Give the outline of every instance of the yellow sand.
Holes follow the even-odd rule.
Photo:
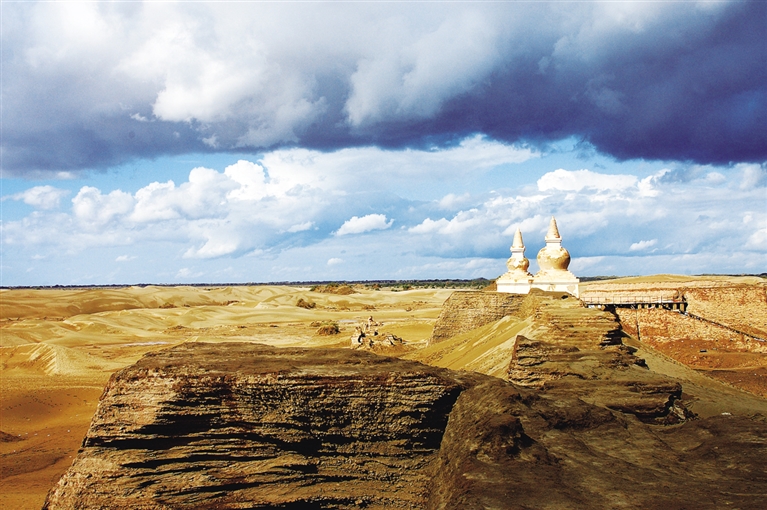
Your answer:
[[[145,353],[189,341],[241,341],[266,343],[277,346],[347,346],[355,325],[365,322],[371,314],[381,325],[380,333],[390,332],[406,340],[407,345],[423,345],[431,333],[432,326],[451,290],[376,291],[361,289],[358,293],[344,296],[311,292],[306,288],[283,286],[219,287],[148,287],[85,289],[1,290],[0,300],[0,432],[0,508],[40,508],[48,490],[70,464],[84,436],[104,385],[112,373],[133,363]],[[342,332],[338,336],[318,336],[316,322],[337,321]],[[296,307],[299,298],[317,304],[312,310]]]
[[[0,508],[40,508],[48,490],[69,466],[83,438],[103,388],[112,373],[133,363],[146,353],[190,341],[240,341],[265,343],[276,346],[347,347],[355,325],[365,322],[371,314],[381,325],[380,333],[390,332],[404,339],[408,347],[424,348],[445,300],[453,290],[376,291],[364,289],[353,295],[320,294],[305,288],[282,286],[218,287],[147,287],[88,289],[0,290],[0,489]],[[524,332],[528,322],[506,319],[441,343],[439,347],[413,351],[408,357],[441,366],[501,374],[508,365],[515,336]],[[319,336],[317,323],[336,321],[342,331],[338,336]],[[300,298],[317,304],[312,310],[295,306]],[[654,282],[677,281],[675,277],[663,275]],[[652,278],[643,277],[642,283],[653,282]]]

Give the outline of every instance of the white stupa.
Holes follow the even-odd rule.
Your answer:
[[[528,272],[529,262],[524,256],[525,249],[520,229],[516,231],[511,249],[512,256],[507,261],[508,271],[496,280],[497,292],[520,294],[528,294],[531,288],[537,288],[545,291],[558,292],[566,292],[576,297],[579,297],[579,281],[568,269],[570,258],[569,252],[560,245],[562,241],[555,218],[552,216],[547,234],[545,238],[546,246],[539,251],[537,259],[540,270],[534,277]]]
[[[560,291],[569,293],[577,297],[579,296],[579,280],[568,269],[571,260],[569,252],[561,246],[562,239],[559,233],[555,219],[552,215],[547,235],[545,236],[546,246],[539,251],[537,259],[540,270],[534,275],[532,287],[548,291],[558,292]]]
[[[512,245],[510,249],[512,254],[507,263],[508,271],[496,280],[497,290],[499,292],[518,294],[528,294],[534,277],[528,271],[529,263],[528,259],[524,257],[525,247],[523,241],[521,231],[517,228]]]

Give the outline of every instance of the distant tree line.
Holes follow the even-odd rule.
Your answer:
[[[496,281],[482,278],[474,279],[435,279],[413,280],[361,280],[339,281],[296,281],[220,283],[168,283],[150,284],[146,283],[130,284],[80,285],[55,285],[15,286],[0,286],[4,289],[92,289],[109,288],[142,287],[152,286],[161,287],[178,287],[183,286],[205,288],[281,285],[286,286],[320,286],[363,285],[371,287],[399,289],[404,290],[415,288],[484,288]],[[639,275],[624,275],[622,276],[591,276],[579,277],[581,282],[596,281],[630,277]],[[767,279],[767,273],[751,274],[702,274],[689,276],[723,276],[738,277],[751,276]]]

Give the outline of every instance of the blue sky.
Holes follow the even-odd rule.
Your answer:
[[[228,282],[495,277],[504,272],[514,230],[521,227],[533,269],[550,216],[555,214],[576,275],[675,273],[759,273],[767,270],[767,59],[763,30],[767,9],[764,2],[720,2],[302,3],[2,2],[2,285]]]

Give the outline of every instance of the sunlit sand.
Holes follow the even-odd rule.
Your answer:
[[[0,507],[7,508],[40,508],[49,489],[69,466],[88,427],[102,391],[111,374],[135,362],[146,353],[188,342],[258,342],[275,346],[348,347],[355,327],[372,315],[379,324],[380,334],[391,333],[404,340],[404,346],[395,353],[420,361],[456,369],[479,370],[500,377],[508,364],[515,335],[529,325],[524,321],[505,319],[435,346],[425,347],[443,303],[453,291],[449,289],[377,290],[359,286],[355,294],[345,295],[311,292],[308,287],[272,286],[228,287],[143,287],[76,289],[8,289],[0,291],[1,433]],[[647,350],[639,352],[653,368],[685,380],[703,393],[712,381],[659,353]],[[663,287],[672,284],[698,285],[702,279],[669,275],[615,280],[612,284]],[[706,277],[708,283],[759,283],[759,278]],[[317,335],[320,324],[336,323],[341,333],[330,336]],[[583,290],[598,288],[603,282],[583,283]],[[315,304],[314,308],[297,307],[299,299]],[[719,408],[699,408],[698,412],[718,412]]]
[[[431,333],[432,325],[451,290],[378,291],[360,288],[352,295],[323,294],[304,288],[268,286],[210,288],[149,286],[114,289],[16,289],[0,291],[2,303],[0,338],[2,413],[0,504],[3,508],[41,508],[46,492],[69,466],[80,445],[105,384],[112,373],[135,362],[146,353],[185,342],[253,341],[278,346],[320,346],[347,347],[354,328],[372,315],[382,324],[379,329],[403,338],[410,347],[422,346]],[[331,336],[317,336],[318,323],[336,321],[341,333]],[[301,298],[316,305],[312,310],[295,305]]]

